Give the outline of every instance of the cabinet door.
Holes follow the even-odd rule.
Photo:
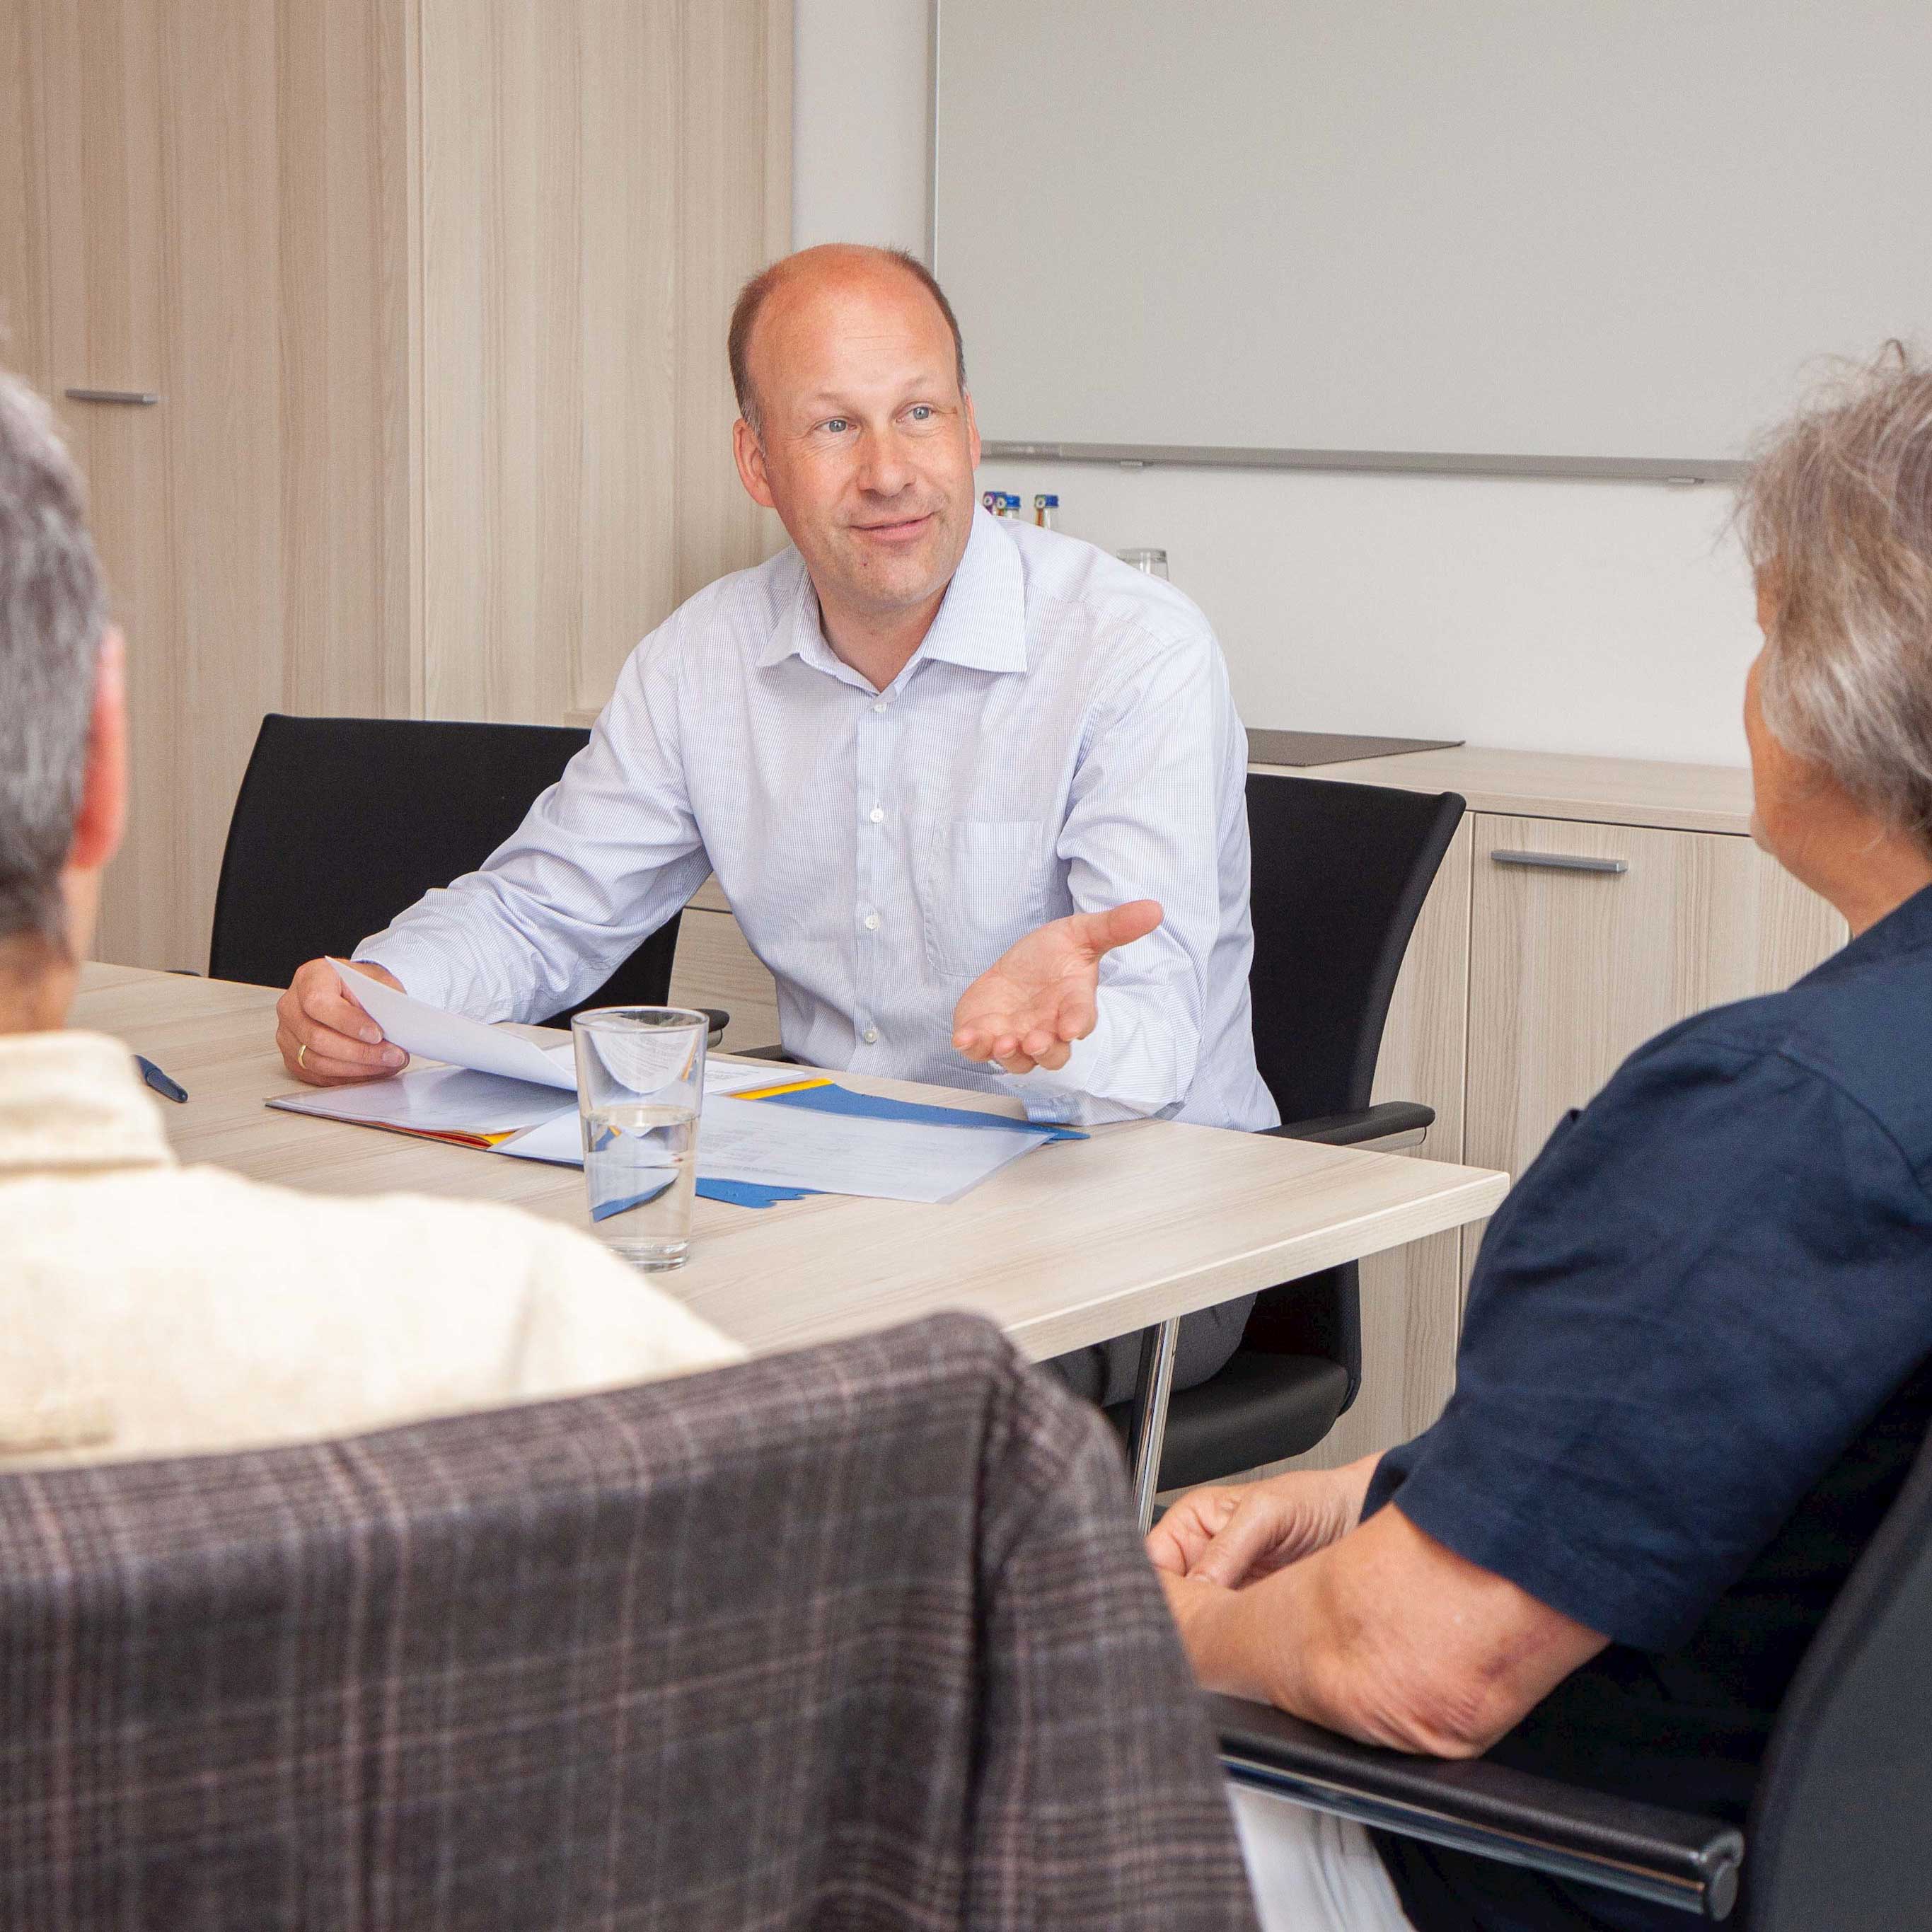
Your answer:
[[[7,8],[0,48],[18,62],[0,98],[18,104],[19,182],[0,200],[32,217],[0,256],[0,307],[27,317],[33,372],[58,399],[90,488],[92,524],[128,649],[133,790],[126,842],[106,882],[98,956],[154,967],[205,965],[214,884],[236,788],[263,712],[286,709],[378,714],[408,709],[406,381],[403,13],[386,0],[332,0],[327,7],[268,7],[250,0],[41,0]],[[74,388],[154,395],[148,405],[69,399]]]
[[[1588,1100],[1634,1048],[1679,1019],[1718,1004],[1784,987],[1844,943],[1846,930],[1837,914],[1740,836],[1670,831],[1481,814],[1474,819],[1466,1152],[1470,1163],[1521,1174],[1564,1112]],[[1473,1263],[1480,1228],[1463,1231],[1465,1262]]]
[[[175,866],[180,846],[176,751],[182,742],[176,668],[182,624],[170,518],[170,379],[163,264],[166,230],[164,118],[157,85],[166,24],[158,0],[130,0],[88,10],[69,0],[18,10],[23,205],[28,216],[18,283],[0,291],[8,314],[39,318],[40,356],[28,372],[46,387],[61,412],[70,453],[88,481],[90,518],[116,620],[127,634],[132,796],[122,854],[107,875],[96,949],[100,957],[159,967],[205,964],[183,947]],[[163,397],[160,404],[88,403],[67,398],[70,387]]]

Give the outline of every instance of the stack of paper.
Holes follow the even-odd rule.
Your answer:
[[[809,1075],[790,1079],[770,1066],[709,1063],[698,1144],[699,1191],[748,1205],[820,1191],[934,1204],[954,1200],[1005,1165],[1066,1130],[996,1116],[872,1101]],[[414,1055],[452,1063],[356,1085],[278,1097],[267,1104],[284,1110],[452,1141],[521,1159],[580,1166],[583,1160],[571,1046],[543,1048],[518,1034],[436,1010],[332,962],[390,1041]],[[776,1085],[793,1106],[731,1099],[730,1095]]]

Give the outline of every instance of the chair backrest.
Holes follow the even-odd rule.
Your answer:
[[[1932,1922],[1927,1888],[1932,1847],[1932,1438],[1928,1438],[1906,1482],[1813,1640],[1781,1706],[1759,1780],[1746,1834],[1746,1918],[1751,1932],[1873,1932]]]
[[[430,890],[478,867],[518,826],[530,806],[589,740],[578,728],[403,719],[308,718],[265,716],[232,815],[212,923],[208,971],[214,977],[285,986],[302,963],[328,952],[340,957]],[[666,1002],[679,922],[676,917],[644,941],[597,992],[554,1018],[587,1006]]]
[[[890,1924],[1252,1932],[1254,1922],[1204,1714],[1134,1529],[1116,1450],[1100,1419],[976,1318],[952,1316],[699,1376],[257,1452],[0,1475],[0,1924],[46,1932],[225,1932],[370,1924],[468,1932],[622,1923],[704,1932]]]
[[[1250,980],[1258,1067],[1286,1122],[1352,1111],[1367,1106],[1394,986],[1419,913],[1466,806],[1461,796],[1253,772],[1246,788],[1252,854],[1251,898],[1255,952]]]
[[[1251,910],[1255,950],[1250,980],[1257,1066],[1286,1123],[1354,1111],[1367,1106],[1394,984],[1418,916],[1466,806],[1462,796],[1251,772],[1246,790],[1252,850]],[[1361,1354],[1358,1266],[1351,1262],[1262,1293],[1244,1331],[1243,1346],[1259,1352],[1315,1356],[1340,1364],[1348,1376],[1342,1408],[1352,1405],[1360,1382]]]

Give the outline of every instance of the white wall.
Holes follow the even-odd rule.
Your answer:
[[[1222,637],[1244,717],[1255,725],[1456,737],[1490,745],[1726,764],[1744,762],[1738,703],[1756,638],[1744,566],[1723,529],[1731,496],[1717,487],[1215,471],[987,463],[981,486],[1059,491],[1065,529],[1111,548],[1154,544],[1168,550],[1173,580],[1202,604]],[[929,152],[926,0],[796,0],[794,238],[799,245],[844,238],[924,248]]]
[[[928,0],[795,0],[793,230],[794,247],[846,240],[905,248],[925,257],[927,243],[930,142]]]

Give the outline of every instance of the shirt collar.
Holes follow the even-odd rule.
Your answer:
[[[42,1173],[86,1172],[172,1164],[173,1159],[157,1107],[142,1089],[126,1046],[106,1036],[75,1030],[0,1035],[0,1182]]]
[[[1024,572],[1015,541],[983,508],[975,506],[967,547],[914,663],[930,659],[994,673],[1024,673],[1028,663]],[[766,669],[792,656],[836,676],[844,668],[824,638],[815,592],[801,560],[797,589],[757,662]]]
[[[1932,946],[1932,886],[1911,896],[1804,976],[1806,981],[1834,978],[1841,972]]]

